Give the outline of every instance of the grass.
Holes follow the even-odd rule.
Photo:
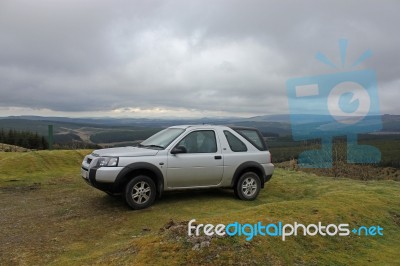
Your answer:
[[[167,193],[150,208],[142,211],[131,211],[122,200],[111,197],[86,185],[79,176],[80,162],[89,151],[40,151],[23,153],[0,153],[0,264],[53,265],[97,264],[160,264],[179,265],[183,264],[200,265],[252,264],[275,265],[363,265],[367,264],[392,265],[399,264],[398,248],[400,244],[400,183],[393,181],[370,181],[366,182],[349,179],[335,179],[302,172],[277,169],[273,177],[254,202],[247,202],[234,199],[232,190],[213,190]],[[352,235],[345,237],[300,236],[291,237],[284,241],[277,237],[256,237],[248,243],[243,237],[230,237],[212,240],[210,246],[195,251],[185,239],[185,232],[176,234],[159,230],[172,219],[177,222],[190,220],[194,218],[200,223],[226,224],[236,221],[243,223],[255,223],[259,221],[266,223],[319,223],[348,223],[352,226],[379,225],[384,228],[384,236],[377,237]]]
[[[76,175],[79,170],[84,155],[85,155],[91,152],[88,150],[79,150],[77,151],[70,150],[66,151],[39,151],[19,153],[20,152],[0,152],[0,186],[29,184],[33,182],[36,183],[53,180],[62,177],[70,177]]]

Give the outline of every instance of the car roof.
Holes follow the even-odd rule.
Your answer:
[[[202,124],[198,124],[196,125],[179,125],[169,127],[171,128],[179,128],[183,129],[194,128],[211,129],[218,128],[229,128],[235,130],[240,129],[245,130],[243,129],[256,130],[256,128],[251,127],[233,126],[218,125]]]
[[[227,126],[219,125],[202,124],[197,124],[199,125],[179,125],[169,127],[171,128],[180,128],[184,129],[193,128],[212,129],[219,127],[225,128],[229,128]]]
[[[256,130],[258,129],[254,127],[238,126],[230,126],[228,127],[234,130]]]

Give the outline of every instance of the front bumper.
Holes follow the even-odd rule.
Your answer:
[[[116,189],[114,185],[117,177],[119,173],[124,167],[103,167],[97,168],[95,167],[89,168],[89,165],[85,165],[83,164],[81,168],[81,177],[90,185],[98,189],[106,192],[115,193]]]

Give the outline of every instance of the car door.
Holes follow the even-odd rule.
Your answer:
[[[167,186],[171,188],[198,187],[218,185],[221,181],[223,173],[223,160],[220,147],[216,137],[216,132],[213,130],[197,130],[189,133],[175,146],[185,151],[184,153],[174,154],[168,153],[167,178]]]

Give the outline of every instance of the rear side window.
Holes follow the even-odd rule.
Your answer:
[[[262,150],[267,150],[266,144],[265,143],[261,135],[257,130],[247,129],[233,129],[245,138],[254,145],[257,149]]]
[[[230,132],[228,131],[224,131],[224,134],[227,140],[231,150],[234,152],[243,152],[247,151],[247,148],[245,144],[239,139]]]

